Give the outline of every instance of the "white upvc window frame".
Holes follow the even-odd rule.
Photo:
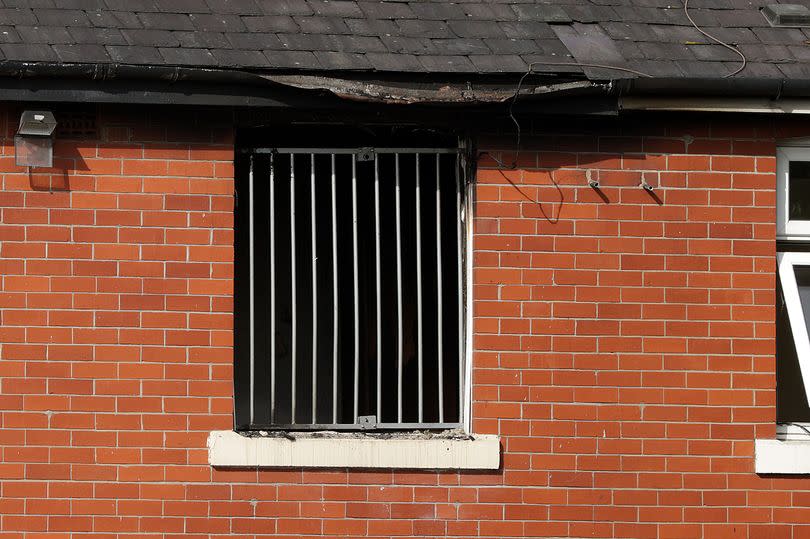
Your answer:
[[[795,161],[810,161],[810,147],[782,147],[777,149],[777,238],[782,239],[810,239],[810,220],[790,220],[789,215],[789,202],[790,198],[789,187],[790,162]]]
[[[810,475],[810,424],[777,424],[777,439],[760,439],[755,441],[755,472],[759,474],[801,474]],[[810,266],[810,252],[785,251],[777,254],[778,274],[783,294],[792,336],[804,386],[810,400],[810,338],[799,294],[795,270],[796,266]],[[810,161],[810,140],[802,139],[783,142],[783,146],[777,149],[777,226],[776,237],[781,240],[810,241],[810,220],[789,220],[790,180],[790,161]]]

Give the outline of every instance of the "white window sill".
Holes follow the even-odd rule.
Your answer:
[[[319,433],[315,434],[297,433],[289,438],[281,436],[247,436],[231,431],[212,431],[208,439],[209,464],[216,467],[297,467],[320,468],[359,468],[469,470],[499,469],[500,463],[500,441],[497,435],[478,435],[467,438],[410,434],[391,435]]]
[[[810,474],[810,440],[756,440],[755,447],[755,472],[759,474]]]

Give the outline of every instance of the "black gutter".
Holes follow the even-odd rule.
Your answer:
[[[231,70],[200,67],[160,66],[108,63],[68,63],[1,61],[0,66],[0,77],[21,78],[67,78],[103,81],[126,79],[134,80],[174,82],[186,81],[216,83],[260,84],[265,82],[261,75],[241,70]]]
[[[610,93],[619,96],[671,96],[682,97],[691,96],[744,97],[755,97],[777,99],[788,97],[798,98],[805,97],[810,97],[810,79],[783,79],[735,77],[731,78],[652,78],[620,79],[612,81]]]

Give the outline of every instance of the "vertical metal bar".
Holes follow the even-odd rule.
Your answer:
[[[316,220],[316,196],[315,173],[315,154],[311,154],[310,178],[311,224],[311,253],[312,291],[312,387],[311,391],[312,419],[312,424],[317,423],[316,416],[318,380],[317,377],[317,365],[318,349],[317,342],[318,320],[318,310],[317,261]]]
[[[396,226],[396,268],[397,290],[397,379],[398,411],[397,420],[400,424],[403,420],[403,323],[402,260],[401,217],[400,192],[400,168],[399,153],[395,154],[395,216]]]
[[[270,342],[270,413],[271,423],[275,423],[275,417],[276,351],[276,299],[277,291],[276,287],[275,254],[275,171],[274,154],[270,154],[270,161],[269,209],[269,222],[270,250],[269,254],[270,280],[270,334],[269,338]]]
[[[353,228],[352,232],[353,236],[353,288],[354,310],[354,382],[353,391],[354,395],[353,406],[354,424],[358,423],[359,411],[359,288],[358,265],[358,233],[357,210],[357,190],[356,155],[352,155],[352,218]]]
[[[296,260],[296,229],[295,206],[295,175],[294,154],[290,154],[290,221],[291,226],[290,230],[291,248],[291,424],[296,424],[296,386],[297,378],[296,374],[297,344],[297,311],[296,307],[297,303]]]
[[[458,284],[457,288],[458,298],[458,390],[459,399],[458,418],[459,423],[464,421],[463,413],[464,407],[464,359],[465,355],[464,340],[464,295],[463,280],[462,219],[462,185],[460,171],[459,157],[455,156],[456,199],[457,244],[457,274]]]
[[[249,350],[250,372],[249,378],[250,392],[249,390],[250,402],[249,410],[250,416],[250,423],[253,424],[254,420],[255,364],[255,271],[254,267],[255,263],[254,248],[254,157],[251,153],[249,165],[248,205],[249,211],[249,324]]]
[[[382,328],[381,319],[382,315],[381,300],[381,254],[380,203],[379,180],[379,156],[375,160],[375,178],[374,182],[375,202],[375,239],[376,245],[375,249],[376,257],[375,263],[376,267],[376,359],[377,366],[376,371],[376,407],[377,421],[382,422],[382,378],[381,374],[382,364]]]
[[[444,399],[443,376],[443,310],[442,263],[441,212],[440,158],[440,154],[436,153],[436,188],[435,192],[436,202],[436,253],[437,275],[437,336],[438,390],[439,420],[440,424],[444,422]]]
[[[416,268],[417,290],[417,354],[418,376],[418,421],[423,423],[423,331],[422,308],[422,279],[421,256],[421,223],[420,178],[420,154],[416,153],[415,196],[416,240]]]
[[[337,423],[337,399],[338,377],[338,270],[337,247],[337,232],[336,228],[337,224],[336,211],[336,179],[335,154],[331,154],[331,192],[332,244],[332,260],[333,264],[332,271],[333,283],[333,317],[332,334],[333,346],[332,350],[333,360],[333,369],[332,373],[333,379],[332,395],[333,409],[333,423]]]

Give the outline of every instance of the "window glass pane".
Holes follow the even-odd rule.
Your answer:
[[[806,161],[791,161],[789,167],[789,219],[794,220],[810,220],[810,162]]]
[[[804,422],[810,422],[810,408],[808,404],[796,350],[785,303],[789,298],[784,297],[780,284],[777,291],[778,304],[776,316],[777,392],[777,421],[781,423]],[[810,266],[794,266],[794,272],[796,277],[801,305],[805,320],[810,320]]]
[[[803,313],[805,318],[805,323],[808,327],[809,333],[810,331],[810,309],[810,266],[795,266],[794,270],[796,277],[798,290]]]

